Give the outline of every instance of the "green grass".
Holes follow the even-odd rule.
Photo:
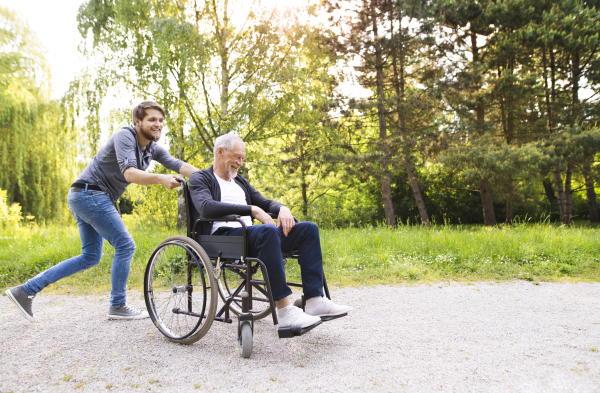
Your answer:
[[[540,281],[600,281],[600,254],[597,228],[578,226],[570,228],[548,224],[520,224],[490,228],[478,226],[437,226],[430,229],[413,226],[402,226],[396,229],[376,228],[322,230],[321,234],[326,276],[329,283],[335,286],[403,283],[408,282],[467,281],[521,279],[536,283]],[[0,288],[21,283],[60,261],[79,254],[81,246],[76,226],[51,226],[0,231]],[[142,289],[145,265],[154,248],[165,238],[178,233],[171,230],[147,226],[141,221],[129,216],[124,218],[137,246],[129,280],[129,287]],[[98,266],[62,280],[50,287],[46,291],[81,294],[102,292],[110,290],[110,270],[114,249],[105,243],[103,258]],[[291,262],[286,267],[290,280],[300,280],[298,263]]]
[[[428,229],[412,226],[404,226],[394,230],[383,228],[353,229],[323,232],[323,251],[326,264],[326,275],[334,283],[341,285],[397,283],[407,281],[476,280],[511,279],[515,278],[536,281],[560,280],[564,281],[583,280],[600,281],[600,254],[598,236],[599,232],[597,228],[581,227],[569,228],[545,224],[518,225],[497,227],[467,226],[441,226]]]
[[[81,243],[77,226],[73,223],[66,226],[55,225],[33,228],[22,227],[15,230],[0,230],[0,288],[7,287],[21,283],[61,261],[81,254]],[[142,220],[137,220],[132,216],[124,216],[124,220],[136,244],[136,251],[132,262],[128,284],[131,288],[142,289],[145,266],[150,256],[157,245],[167,237],[178,233],[172,230],[146,226]],[[61,280],[44,290],[59,293],[71,293],[80,294],[105,292],[110,290],[110,274],[114,250],[105,240],[102,258],[97,266]]]

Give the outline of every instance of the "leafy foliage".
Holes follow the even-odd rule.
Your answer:
[[[0,188],[6,190],[7,203],[18,203],[26,214],[33,216],[39,221],[67,218],[66,197],[69,182],[73,180],[80,168],[75,159],[78,153],[77,142],[78,131],[67,122],[68,118],[60,103],[49,100],[49,86],[50,76],[43,57],[41,48],[34,35],[16,15],[4,7],[0,7],[0,162],[2,169],[0,173]]]
[[[25,212],[41,220],[67,218],[63,194],[81,166],[75,157],[89,158],[100,148],[101,124],[109,122],[114,129],[130,120],[128,108],[109,108],[111,95],[127,96],[130,103],[148,97],[167,108],[167,143],[173,155],[203,169],[211,163],[214,137],[232,131],[247,141],[247,162],[241,173],[267,196],[288,204],[299,218],[314,221],[325,227],[352,227],[385,223],[509,223],[520,217],[547,217],[569,224],[574,217],[600,221],[597,206],[599,115],[600,16],[596,2],[573,0],[426,0],[381,0],[323,1],[307,7],[275,8],[234,0],[204,1],[88,0],[80,7],[78,19],[83,51],[90,63],[60,104],[47,99],[46,72],[39,46],[24,24],[3,8],[4,29],[0,31],[0,161],[0,187],[7,190],[7,203],[18,202]],[[175,193],[156,187],[131,187],[120,204],[150,225],[172,227],[181,215]],[[348,91],[349,78],[362,88],[361,98]],[[88,120],[81,133],[73,125],[74,119],[83,116]]]

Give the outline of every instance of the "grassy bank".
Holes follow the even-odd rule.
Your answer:
[[[339,285],[369,283],[394,283],[408,281],[471,280],[501,280],[517,278],[535,282],[553,280],[600,280],[600,265],[599,232],[597,228],[581,227],[569,228],[544,224],[532,224],[488,228],[480,226],[443,226],[427,229],[407,225],[396,230],[378,229],[355,229],[326,232],[323,238],[323,252],[328,263],[326,271],[328,277]]]
[[[331,284],[338,286],[457,280],[490,280],[523,279],[536,283],[542,281],[600,281],[600,254],[597,228],[581,227],[568,228],[546,224],[531,224],[488,228],[477,226],[440,226],[428,229],[406,225],[397,229],[377,228],[326,230],[321,231],[326,276]],[[5,230],[0,232],[0,288],[18,284],[60,261],[79,254],[80,242],[76,225],[68,226],[51,226],[29,229]],[[148,258],[158,243],[175,232],[159,228],[149,228],[141,221],[126,216],[126,222],[138,246],[132,265],[129,283],[132,288],[141,289],[144,269]],[[62,293],[87,293],[107,291],[110,287],[110,270],[114,249],[105,243],[103,258],[98,266],[63,280],[47,289]],[[291,263],[287,267],[290,279],[299,280],[299,269],[297,263]]]
[[[7,230],[0,232],[0,288],[19,284],[61,261],[81,254],[81,243],[77,226],[73,223],[68,226],[59,226],[55,225],[33,228],[19,228],[15,231]],[[137,220],[132,216],[125,215],[124,220],[136,244],[136,250],[132,264],[128,284],[133,288],[142,289],[145,266],[151,254],[157,245],[167,237],[177,233],[167,229],[146,226],[142,220]],[[102,258],[97,266],[64,279],[49,287],[45,291],[82,294],[109,291],[112,260],[114,255],[114,249],[105,241]]]

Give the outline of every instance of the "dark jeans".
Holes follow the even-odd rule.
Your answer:
[[[323,296],[323,265],[318,227],[313,222],[300,222],[295,225],[285,238],[282,229],[270,224],[251,226],[247,228],[248,256],[260,259],[266,265],[274,300],[277,301],[293,294],[286,281],[282,252],[298,250],[304,296],[306,299],[317,296]],[[242,236],[243,228],[220,227],[213,235],[230,236]]]

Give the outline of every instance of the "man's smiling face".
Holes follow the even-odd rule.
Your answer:
[[[233,148],[226,152],[223,148],[219,148],[217,156],[218,161],[217,163],[230,180],[236,177],[239,169],[243,164],[245,157],[245,147],[244,143],[238,140],[234,144]]]
[[[155,109],[146,109],[146,115],[140,123],[138,119],[136,119],[136,124],[144,137],[151,141],[157,142],[160,138],[165,118],[159,110]]]

